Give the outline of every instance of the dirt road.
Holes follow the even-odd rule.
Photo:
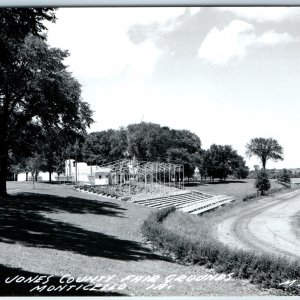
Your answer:
[[[277,255],[286,256],[296,260],[300,259],[300,242],[293,227],[297,223],[292,221],[300,214],[300,189],[285,193],[273,197],[263,198],[236,211],[227,216],[222,222],[218,224],[217,231],[217,238],[226,244],[235,247],[252,250],[260,252],[263,251]]]

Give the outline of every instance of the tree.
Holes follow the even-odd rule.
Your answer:
[[[80,99],[81,91],[80,84],[71,75],[62,61],[68,56],[68,52],[55,48],[50,48],[42,38],[30,35],[21,40],[22,41],[10,39],[12,51],[14,54],[14,59],[5,64],[1,62],[2,80],[0,83],[0,196],[6,196],[6,179],[8,164],[8,152],[17,149],[23,149],[19,146],[23,136],[35,135],[32,132],[38,132],[43,130],[43,128],[52,128],[53,130],[62,131],[67,135],[74,136],[85,133],[85,128],[93,122],[92,117],[92,112],[87,104]],[[39,16],[40,22],[43,20],[43,15]]]
[[[256,189],[261,192],[262,195],[271,188],[271,185],[268,177],[268,173],[264,170],[259,170],[256,175],[255,186]]]
[[[248,177],[249,173],[249,169],[246,165],[246,163],[242,156],[238,156],[237,159],[237,166],[234,170],[234,176],[238,179],[244,179]]]
[[[44,38],[43,32],[46,28],[45,25],[45,21],[55,22],[56,20],[54,8],[1,8],[0,13],[0,70],[1,68],[0,76],[1,82],[5,77],[7,69],[16,63],[16,59],[15,55],[18,50],[18,44],[23,43],[25,38],[30,34]]]
[[[293,175],[291,171],[284,168],[284,169],[279,172],[278,177],[278,181],[284,183],[290,184],[291,183],[291,179],[292,175]]]
[[[84,160],[90,165],[97,164],[104,164],[116,160],[124,158],[126,156],[127,144],[127,138],[126,133],[122,127],[120,130],[116,130],[110,129],[105,131],[97,132],[93,132],[89,134],[86,138],[82,148],[83,156]]]
[[[44,20],[55,22],[54,8],[2,8],[0,11],[0,196],[6,195],[6,180],[8,165],[9,140],[8,129],[10,125],[8,121],[18,104],[16,98],[23,99],[18,90],[15,90],[15,85],[19,85],[18,81],[19,77],[14,78],[14,74],[18,73],[22,64],[19,58],[20,45],[23,45],[26,37],[31,34],[45,38],[42,33],[45,29]],[[22,135],[22,129],[19,128],[20,135]]]
[[[253,138],[246,146],[246,155],[249,157],[253,156],[253,155],[258,157],[261,160],[263,169],[264,171],[266,168],[266,162],[270,159],[274,161],[283,160],[283,148],[275,139],[271,138]]]
[[[209,149],[204,152],[202,163],[199,168],[202,175],[206,175],[212,178],[219,178],[224,181],[229,175],[240,172],[240,177],[241,175],[245,176],[247,171],[247,167],[246,167],[244,159],[240,156],[237,153],[230,145],[219,145],[213,144]]]
[[[36,152],[32,154],[34,155],[26,161],[26,165],[28,169],[31,173],[33,182],[38,180],[38,174],[41,170],[41,167],[43,163],[43,156],[40,154]]]
[[[150,161],[157,160],[158,157],[165,156],[166,149],[162,149],[160,145],[160,129],[161,129],[160,125],[151,123],[142,122],[138,124],[131,124],[127,126],[127,136],[128,154],[132,157],[142,160],[148,160]]]
[[[128,125],[127,128],[121,128],[118,130],[110,130],[92,133],[87,136],[83,146],[83,152],[84,160],[91,164],[102,164],[127,157],[132,158],[136,158],[140,160],[155,161],[175,163],[184,165],[185,175],[189,178],[193,176],[195,167],[198,165],[201,158],[201,141],[197,135],[187,130],[177,130],[171,129],[166,126],[162,127],[158,124],[142,122],[141,123]]]
[[[184,167],[184,176],[188,177],[188,180],[194,175],[195,165],[193,158],[193,155],[189,154],[186,148],[170,148],[167,152],[168,159],[167,160],[168,162],[183,165]]]

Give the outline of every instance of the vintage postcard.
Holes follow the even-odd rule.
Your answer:
[[[185,7],[62,7],[58,8],[0,7],[0,296],[295,296],[300,294],[300,162],[298,151],[300,96],[300,7]]]

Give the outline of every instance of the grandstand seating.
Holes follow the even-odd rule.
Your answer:
[[[154,208],[160,209],[175,206],[176,209],[180,211],[192,214],[200,214],[206,211],[214,209],[227,203],[234,201],[234,197],[223,195],[217,195],[217,196],[210,194],[197,191],[184,191],[184,193],[162,197],[154,199],[147,199],[134,201],[134,203]]]
[[[223,195],[215,195],[195,190],[180,190],[172,187],[164,190],[159,188],[149,193],[147,188],[143,190],[140,186],[136,186],[130,190],[136,194],[131,195],[125,194],[129,188],[125,186],[121,187],[118,186],[112,189],[95,186],[84,186],[82,187],[77,187],[78,190],[93,193],[99,194],[101,197],[114,198],[153,208],[161,209],[173,206],[180,211],[192,214],[199,214],[216,208],[230,202],[234,201],[234,197]]]

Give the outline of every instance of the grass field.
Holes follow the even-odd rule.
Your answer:
[[[222,194],[233,196],[237,199],[242,199],[246,195],[253,194],[257,192],[254,186],[255,179],[245,179],[243,180],[239,180],[231,181],[229,180],[225,182],[219,182],[217,181],[213,183],[203,183],[196,184],[192,183],[192,184],[186,186],[187,189],[199,190],[205,192],[215,194],[217,195]],[[271,179],[271,189],[278,188],[283,188],[275,179]]]

